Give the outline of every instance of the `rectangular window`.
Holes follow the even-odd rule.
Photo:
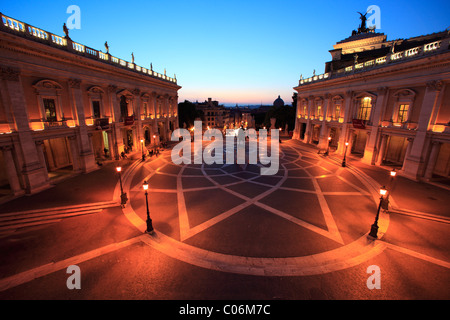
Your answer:
[[[360,99],[360,103],[359,106],[357,119],[362,120],[367,120],[367,122],[370,118],[371,110],[372,106],[371,101],[372,99],[369,97],[365,97]]]
[[[335,119],[339,119],[340,117],[341,110],[341,106],[339,105],[335,105]]]
[[[50,99],[44,98],[43,101],[45,113],[46,121],[51,122],[55,122],[57,121],[56,108],[55,101],[54,99]]]
[[[100,101],[92,101],[93,115],[93,117],[97,119],[101,117],[100,106]]]
[[[148,103],[146,102],[144,102],[144,108],[143,106],[144,111],[144,115],[146,119],[148,116],[148,112],[147,107],[148,109]]]
[[[403,123],[407,121],[408,115],[409,104],[401,104],[399,107],[397,118],[397,122]]]
[[[303,107],[303,114],[306,118],[307,114],[307,107],[305,104]]]
[[[317,115],[318,117],[322,116],[322,108],[319,104],[319,106],[317,106]]]

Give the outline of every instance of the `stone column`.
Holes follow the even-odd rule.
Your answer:
[[[325,99],[323,107],[323,119],[320,132],[319,139],[318,148],[321,149],[326,149],[328,145],[329,141],[328,142],[329,133],[330,129],[327,124],[327,113],[330,108],[331,100],[331,96],[332,95],[328,94],[325,97]]]
[[[12,152],[13,147],[11,146],[2,146],[4,147],[0,147],[1,152],[2,150],[5,165],[5,169],[10,187],[13,194],[14,195],[19,195],[24,193],[24,192],[21,187],[19,179]]]
[[[431,150],[429,158],[427,164],[425,172],[424,177],[426,180],[430,180],[432,177],[433,173],[439,153],[440,149],[442,143],[437,141],[432,141],[431,144]]]
[[[108,140],[108,146],[111,159],[117,159],[116,156],[115,147],[114,149],[113,135],[111,131],[111,129],[110,129],[105,132],[107,132]]]
[[[69,79],[69,84],[71,95],[71,102],[73,106],[72,109],[76,110],[77,114],[78,124],[77,130],[77,134],[80,150],[79,154],[81,170],[86,173],[97,169],[95,160],[95,156],[91,146],[90,140],[88,136],[88,131],[85,120],[83,98],[81,90],[81,80],[77,79]],[[76,140],[73,142],[76,143]]]
[[[169,116],[169,96],[166,94],[164,97],[164,112],[166,115],[165,119],[164,120],[164,126],[165,134],[164,132],[165,139],[166,141],[170,140],[170,135]]]
[[[299,140],[300,140],[302,132],[302,127],[303,129],[302,123],[298,117],[296,120],[296,125],[293,138]]]
[[[156,119],[157,111],[157,96],[156,92],[152,92],[151,96],[151,100],[150,100],[149,104],[150,114],[151,112],[154,116],[154,119]]]
[[[68,138],[69,142],[69,146],[71,151],[72,161],[73,171],[76,172],[80,172],[81,170],[79,160],[78,150],[77,145],[77,141],[76,136],[69,136]]]
[[[383,135],[382,133],[381,137],[381,141],[380,145],[376,162],[376,165],[380,166],[382,164],[384,157],[387,143],[388,135]]]
[[[312,114],[313,105],[314,101],[314,96],[310,96],[308,100],[308,108],[307,123],[304,138],[303,142],[309,144],[311,140],[313,132],[312,131],[311,119],[310,118]]]
[[[351,125],[348,123],[351,123],[351,113],[352,91],[347,91],[344,97],[344,110],[341,110],[341,114],[344,113],[344,120],[342,126],[342,128],[338,145],[339,145],[338,151],[339,155],[343,155],[345,151],[345,143],[349,141],[348,151],[346,151],[351,153],[351,146],[352,142],[351,135]]]
[[[442,81],[431,81],[426,84],[427,87],[421,107],[419,117],[417,130],[410,152],[409,156],[405,158],[404,167],[404,175],[416,180],[420,177],[424,169],[425,164],[424,153],[427,146],[427,132],[433,110],[436,108],[437,100],[442,87]]]
[[[377,97],[372,115],[372,125],[368,132],[369,136],[368,136],[365,149],[364,154],[362,161],[367,164],[374,164],[376,156],[376,145],[379,138],[379,134],[378,134],[382,120],[382,118],[386,108],[387,98],[387,93],[388,91],[386,87],[378,88],[378,97]]]
[[[141,93],[139,89],[136,89],[132,92],[134,96],[134,109],[135,121],[135,125],[134,150],[142,152],[142,146],[141,139],[143,139],[142,121],[141,118],[141,108],[142,106],[140,94]]]
[[[22,159],[22,166],[21,171],[27,194],[38,192],[50,186],[47,180],[47,175],[45,170],[40,163],[38,154],[32,133],[29,127],[29,123],[27,105],[23,88],[20,78],[20,70],[15,68],[0,66],[0,79],[4,80],[0,88],[2,92],[2,96],[9,98],[9,105],[10,111],[14,117],[17,133],[18,143],[16,149],[16,155]]]
[[[406,151],[405,156],[402,167],[402,169],[400,170],[404,171],[405,163],[406,163],[405,159],[408,158],[411,152],[411,148],[414,140],[413,138],[407,138],[408,143]]]
[[[174,98],[174,108],[173,112],[177,114],[176,115],[174,122],[174,128],[175,130],[179,128],[179,120],[178,103],[178,95],[175,95]]]
[[[115,154],[115,159],[118,160],[119,158],[120,152],[119,150],[123,149],[123,141],[121,132],[120,117],[121,119],[120,107],[118,102],[116,92],[118,87],[114,85],[108,85],[108,94],[110,105],[111,110],[113,118],[113,122],[110,124],[111,130],[111,141],[113,146],[110,150],[111,154]]]
[[[38,153],[39,159],[42,166],[43,167],[47,177],[47,180],[49,180],[48,173],[47,165],[46,163],[44,151],[44,141],[42,140],[37,140],[35,142]]]
[[[153,134],[157,136],[158,138],[158,120],[157,116],[158,110],[157,111],[158,105],[158,96],[155,91],[152,94],[152,100],[154,113],[153,126]],[[156,138],[155,141],[154,143],[156,143]]]

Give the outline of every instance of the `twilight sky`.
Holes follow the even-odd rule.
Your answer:
[[[72,40],[104,52],[104,42],[108,41],[111,55],[130,61],[133,51],[136,64],[149,68],[151,62],[155,71],[163,73],[165,68],[169,76],[176,74],[179,85],[183,87],[179,92],[179,100],[204,101],[209,97],[222,103],[231,105],[270,104],[280,95],[287,105],[292,102],[293,87],[297,85],[301,73],[305,77],[311,76],[315,68],[317,74],[323,73],[325,62],[332,60],[329,51],[335,43],[350,36],[360,23],[358,11],[365,12],[369,5],[377,5],[381,11],[381,29],[376,31],[387,34],[387,40],[412,37],[442,31],[450,27],[450,1],[385,0],[363,1],[323,1],[279,0],[275,1],[255,0],[230,0],[224,1],[208,0],[145,0],[111,1],[98,0],[16,1],[1,1],[0,10],[3,14],[56,34],[64,35],[62,26],[71,15],[66,9],[71,5],[77,5],[81,11],[81,29],[70,30]]]

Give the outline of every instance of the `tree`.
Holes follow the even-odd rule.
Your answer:
[[[296,92],[294,92],[292,97],[293,101],[292,105],[295,111],[297,108],[297,103],[298,93]]]
[[[198,117],[202,118],[202,113],[196,110],[195,104],[194,104],[187,100],[183,102],[178,104],[178,111],[179,127],[182,129],[185,123],[188,129],[194,125],[194,120]]]
[[[271,118],[276,118],[276,122],[275,124],[276,128],[270,128],[271,129],[281,128],[284,130],[287,123],[288,126],[288,130],[293,130],[295,125],[295,108],[291,106],[286,105],[278,107],[272,106],[266,114],[264,122],[264,126],[269,129],[271,124],[270,121]]]

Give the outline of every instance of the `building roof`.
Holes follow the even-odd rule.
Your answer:
[[[372,32],[357,33],[343,40],[336,43],[333,50],[329,50],[332,56],[332,60],[325,63],[325,70],[324,74],[318,75],[314,74],[311,78],[300,79],[299,86],[306,85],[314,82],[366,71],[371,69],[384,67],[388,65],[406,62],[412,59],[418,59],[422,57],[449,51],[450,37],[450,30],[446,30],[435,33],[413,37],[407,39],[387,40],[385,34]]]
[[[166,71],[162,74],[154,71],[152,65],[148,68],[142,67],[134,63],[134,55],[132,52],[132,61],[130,62],[111,55],[107,43],[105,43],[106,52],[94,49],[74,41],[69,37],[67,28],[64,23],[64,31],[67,36],[60,36],[41,29],[7,16],[0,12],[0,31],[8,33],[17,36],[55,48],[66,51],[79,56],[83,56],[90,59],[119,68],[130,71],[159,80],[171,83],[176,85],[177,81],[176,76],[170,77],[166,75]]]
[[[277,99],[273,102],[273,105],[276,107],[280,107],[285,105],[284,101],[281,99],[280,94]]]

